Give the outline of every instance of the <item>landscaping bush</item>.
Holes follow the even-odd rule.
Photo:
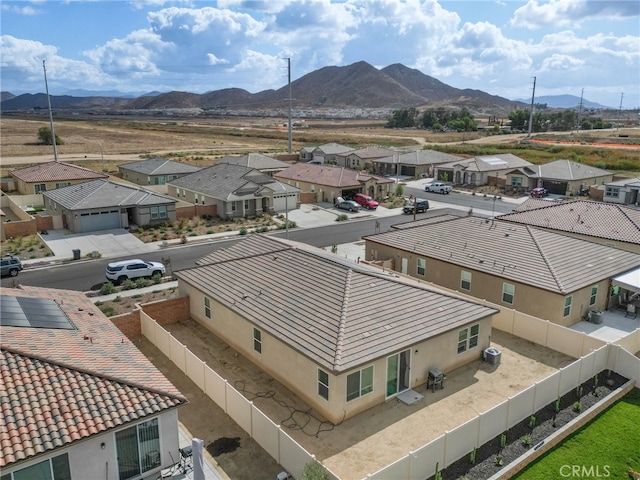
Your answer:
[[[349,217],[345,214],[341,214],[337,216],[336,219],[337,222],[347,221]]]
[[[136,288],[136,282],[130,279],[125,279],[121,284],[121,289],[124,290],[130,290]]]
[[[154,284],[158,284],[162,283],[162,278],[161,274],[157,273],[152,276],[152,281]]]
[[[143,288],[148,286],[152,283],[150,279],[142,277],[139,277],[135,282],[135,288]]]
[[[110,317],[114,315],[114,311],[113,307],[105,307],[100,310],[108,317]]]
[[[107,295],[112,294],[116,292],[116,288],[112,282],[108,281],[109,282],[104,283],[100,289],[100,294],[103,295]]]

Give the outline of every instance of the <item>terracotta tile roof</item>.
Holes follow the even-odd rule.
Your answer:
[[[496,218],[510,222],[534,226],[556,231],[595,237],[640,245],[640,210],[618,204],[581,200],[562,202],[553,202],[536,199],[528,199],[520,206],[516,212],[502,215]]]
[[[3,289],[3,295],[21,297],[44,298],[54,300],[76,328],[72,330],[0,326],[0,379],[5,388],[2,394],[2,415],[7,427],[2,433],[0,467],[123,424],[186,403],[186,399],[169,381],[91,301],[79,292],[31,287],[19,289]]]
[[[344,188],[351,187],[360,187],[366,182],[373,179],[380,184],[393,183],[394,180],[387,178],[337,166],[321,165],[306,163],[297,163],[284,170],[274,175],[276,178],[295,181],[301,181],[321,185]]]
[[[108,175],[101,173],[82,167],[67,163],[53,161],[19,169],[13,169],[10,173],[13,177],[22,180],[27,183],[59,181],[84,180],[88,180],[102,178],[108,178]]]
[[[343,372],[454,329],[493,315],[497,310],[427,287],[412,279],[402,278],[365,265],[346,263],[334,255],[311,246],[260,235],[253,235],[243,241],[198,260],[199,267],[176,272],[179,280],[193,286],[321,366],[335,372]]]
[[[640,266],[640,255],[628,251],[533,227],[497,220],[493,221],[472,216],[363,237],[367,243],[386,245],[415,255],[431,258],[498,277],[565,295]]]

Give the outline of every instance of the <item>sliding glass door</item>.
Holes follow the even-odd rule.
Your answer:
[[[410,388],[410,350],[405,350],[387,358],[387,371],[386,396],[390,397],[395,395]]]

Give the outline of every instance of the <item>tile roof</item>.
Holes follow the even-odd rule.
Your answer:
[[[288,168],[275,174],[275,178],[296,181],[301,181],[321,185],[344,188],[351,187],[359,187],[368,181],[373,180],[380,184],[393,183],[394,180],[387,178],[337,166],[325,165],[319,165],[307,163],[296,163]]]
[[[527,199],[516,212],[501,215],[497,218],[505,221],[539,227],[552,230],[595,237],[640,245],[640,210],[623,205],[583,200],[577,200],[565,202],[552,202],[548,201],[530,202],[537,199]]]
[[[202,168],[185,163],[172,161],[162,158],[152,158],[144,160],[119,165],[118,169],[124,169],[146,175],[160,175],[183,174],[193,173],[200,170]]]
[[[107,174],[96,172],[90,169],[63,162],[57,162],[53,161],[51,162],[43,163],[28,167],[11,170],[10,174],[14,177],[28,183],[39,182],[86,180],[102,178],[108,178]]]
[[[532,166],[531,163],[512,154],[498,154],[494,155],[479,156],[455,161],[438,166],[441,168],[452,168],[456,166],[462,166],[466,171],[487,172],[503,170],[511,168],[516,168]]]
[[[346,152],[352,152],[354,149],[351,147],[346,146],[334,142],[321,145],[312,149],[313,152],[315,152],[332,155],[345,153]]]
[[[632,178],[625,178],[614,181],[608,182],[604,185],[611,186],[627,186],[640,187],[640,177],[634,177]]]
[[[364,237],[365,241],[385,245],[428,258],[432,258],[513,281],[565,295],[636,267],[640,266],[640,255],[627,251],[529,226],[497,220],[496,221],[471,216]]]
[[[289,167],[290,164],[268,156],[257,153],[251,153],[237,156],[228,155],[218,160],[218,163],[225,163],[244,166],[249,168],[253,168],[259,170],[282,169]]]
[[[74,330],[56,329],[37,329],[22,327],[0,327],[0,380],[3,386],[1,406],[3,425],[0,467],[34,456],[125,424],[185,404],[187,400],[169,381],[93,303],[80,292],[32,287],[23,287],[19,289],[3,289],[3,295],[54,299],[75,326]]]
[[[104,180],[96,180],[44,192],[44,196],[49,198],[65,208],[71,210],[76,210],[117,206],[122,207],[140,205],[159,205],[175,203],[175,199],[151,191],[121,183]]]
[[[564,159],[560,159],[555,161],[540,165],[535,167],[538,171],[538,177],[546,179],[569,181],[588,179],[612,175],[612,173],[592,166]]]
[[[345,152],[340,155],[342,157],[352,156],[356,156],[362,159],[372,159],[386,157],[394,155],[396,152],[390,149],[378,146],[369,146],[359,149]]]
[[[179,281],[188,283],[328,370],[342,372],[493,314],[497,310],[429,288],[412,279],[402,278],[367,266],[344,262],[334,255],[306,245],[261,235],[253,236],[223,250],[219,250],[199,260],[197,267],[177,272]]]
[[[435,223],[457,219],[461,217],[461,215],[449,214],[445,214],[421,219],[414,221],[409,220],[405,223],[391,225],[391,229],[404,230],[402,229],[412,228],[425,225],[429,225]]]

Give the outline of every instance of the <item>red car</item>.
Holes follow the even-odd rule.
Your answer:
[[[542,188],[535,188],[531,191],[530,196],[533,198],[542,198],[548,195],[548,193],[546,189]]]
[[[377,201],[371,197],[361,193],[359,193],[354,196],[353,200],[359,204],[366,209],[375,210],[379,205]]]

